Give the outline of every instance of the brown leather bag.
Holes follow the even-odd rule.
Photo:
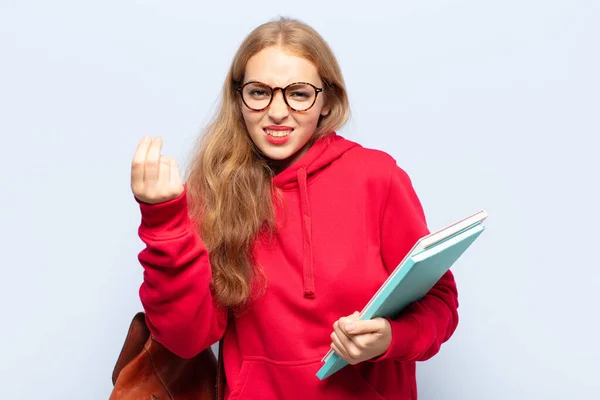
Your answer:
[[[219,346],[219,354],[218,361],[210,347],[191,359],[184,359],[177,356],[168,350],[153,338],[145,322],[145,315],[142,311],[134,316],[123,346],[113,371],[112,380],[114,387],[108,400],[222,400],[224,396],[224,375],[222,363],[222,345]]]

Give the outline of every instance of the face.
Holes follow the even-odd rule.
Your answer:
[[[242,114],[251,139],[264,155],[272,160],[277,169],[283,169],[298,159],[308,150],[307,143],[314,134],[320,117],[329,114],[329,108],[324,104],[325,100],[322,92],[317,94],[316,102],[309,110],[302,112],[293,111],[286,105],[281,91],[277,90],[269,107],[262,111],[254,111],[242,104]],[[244,82],[257,81],[268,85],[273,88],[278,87],[284,88],[291,83],[302,82],[308,82],[319,88],[324,87],[314,64],[304,58],[295,55],[280,47],[269,47],[261,51],[249,59],[245,69]]]

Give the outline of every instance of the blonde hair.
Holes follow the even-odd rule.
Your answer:
[[[273,232],[275,221],[274,205],[275,189],[272,184],[273,172],[268,161],[258,150],[249,136],[242,116],[241,103],[236,88],[243,83],[246,64],[253,55],[270,46],[280,46],[310,61],[315,65],[324,85],[324,98],[330,109],[329,115],[321,117],[311,141],[315,140],[328,134],[344,125],[349,115],[349,105],[344,82],[339,65],[329,46],[317,32],[306,24],[294,19],[280,18],[259,26],[250,33],[241,44],[234,57],[223,87],[221,101],[214,119],[206,128],[200,139],[187,173],[187,185],[190,213],[208,250],[212,271],[212,289],[218,303],[231,308],[243,305],[254,292],[253,282],[258,282],[262,275],[252,256],[254,244],[261,234]]]

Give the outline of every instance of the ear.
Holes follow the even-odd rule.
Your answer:
[[[325,105],[322,109],[320,113],[321,116],[324,117],[328,116],[331,110],[329,106]]]

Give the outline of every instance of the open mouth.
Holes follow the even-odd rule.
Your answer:
[[[281,145],[287,143],[290,139],[294,130],[292,129],[271,129],[265,128],[264,130],[266,139],[269,143],[277,145]]]
[[[278,138],[282,138],[288,136],[293,130],[294,129],[284,130],[279,130],[265,129],[265,131],[267,134],[267,135]]]

